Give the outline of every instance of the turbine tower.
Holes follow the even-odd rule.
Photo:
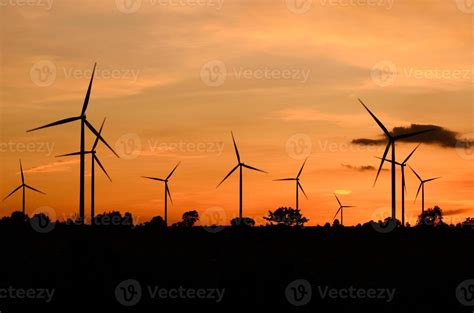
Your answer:
[[[392,214],[392,220],[396,219],[396,179],[395,160],[396,162],[395,153],[395,143],[400,140],[416,136],[425,133],[433,131],[433,129],[426,130],[409,133],[395,136],[396,135],[391,134],[388,130],[382,123],[368,108],[362,101],[360,98],[359,101],[364,107],[376,122],[383,131],[388,140],[377,174],[375,179],[374,186],[377,180],[389,150],[391,147],[392,152],[391,173],[391,192],[392,200],[391,198]]]
[[[432,178],[424,180],[418,175],[414,169],[410,167],[410,168],[417,177],[419,179],[420,183],[415,199],[415,203],[420,191],[421,188],[422,192],[422,215],[424,212],[424,199],[425,191],[424,193],[425,188],[425,184],[431,181],[437,180],[438,179],[442,177],[440,177]]]
[[[343,226],[343,209],[346,208],[350,208],[355,206],[346,206],[342,205],[336,194],[334,194],[339,205],[339,208],[334,217],[333,220],[334,221],[336,217],[339,212],[341,213],[341,226]]]
[[[95,164],[97,164],[105,174],[108,178],[111,183],[112,181],[109,175],[100,161],[96,154],[96,150],[99,140],[100,136],[97,136],[93,145],[90,151],[84,151],[84,154],[91,154],[91,224],[95,223],[94,222],[95,212]],[[58,156],[56,157],[61,157],[81,155],[81,152],[74,152],[76,153],[71,153]],[[105,117],[99,131],[99,135],[101,135],[105,121]]]
[[[85,180],[85,129],[86,127],[96,136],[119,158],[118,154],[110,147],[95,129],[89,122],[86,117],[86,113],[88,106],[90,98],[94,76],[95,74],[96,65],[95,63],[87,91],[84,101],[81,113],[79,116],[72,117],[64,119],[39,127],[26,131],[30,132],[59,125],[65,124],[77,121],[80,121],[81,125],[80,144],[80,176],[79,215],[82,223],[84,220],[84,204],[85,198],[84,196]]]
[[[296,210],[300,209],[299,208],[299,190],[301,190],[306,198],[308,199],[308,198],[300,182],[300,176],[306,163],[307,159],[306,159],[303,164],[296,177],[294,178],[289,178],[277,179],[274,181],[295,181],[296,183]]]
[[[172,204],[173,204],[172,198],[169,189],[168,184],[169,180],[181,162],[178,162],[178,163],[165,179],[143,176],[143,178],[149,179],[151,180],[160,181],[165,183],[164,200],[164,216],[165,226],[167,226],[167,204],[168,196]]]
[[[24,172],[23,172],[21,160],[20,161],[20,166],[21,180],[22,184],[15,189],[3,199],[3,201],[10,197],[11,196],[17,191],[21,188],[22,188],[22,213],[26,215],[26,189],[30,189],[31,190],[45,195],[45,193],[26,184],[25,181]]]
[[[232,132],[231,133],[231,134],[236,155],[238,163],[237,164],[217,186],[216,188],[217,188],[230,176],[238,169],[240,170],[239,197],[239,221],[242,221],[242,208],[243,192],[242,188],[243,184],[243,168],[245,168],[256,171],[266,173],[268,173],[264,171],[251,166],[247,165],[241,161],[240,155]]]

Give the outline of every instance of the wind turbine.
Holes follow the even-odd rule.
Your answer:
[[[343,209],[346,208],[350,208],[355,206],[346,206],[342,205],[336,194],[334,194],[339,205],[339,208],[334,217],[333,219],[334,221],[336,217],[339,212],[341,213],[341,226],[343,226]]]
[[[405,195],[407,188],[406,190],[405,173],[405,168],[407,164],[408,161],[421,144],[418,144],[415,148],[405,159],[402,163],[396,162],[394,163],[399,166],[400,166],[401,170],[402,182],[401,186],[402,190],[402,227],[405,226]],[[386,160],[392,163],[394,161],[390,160]]]
[[[391,183],[392,205],[392,220],[396,220],[396,172],[395,167],[396,163],[395,152],[395,145],[396,141],[407,138],[412,137],[425,133],[433,131],[433,129],[418,131],[401,135],[395,136],[391,134],[388,130],[382,123],[368,108],[362,101],[360,98],[359,101],[364,107],[376,122],[383,131],[388,140],[379,168],[377,173],[374,184],[375,185],[387,155],[390,148],[392,149]]]
[[[217,188],[230,176],[238,169],[240,170],[239,197],[239,221],[242,221],[242,206],[243,192],[242,188],[243,182],[243,168],[245,168],[256,171],[266,173],[268,173],[264,171],[251,166],[247,165],[241,161],[240,155],[232,132],[231,133],[231,134],[236,155],[238,163],[217,186],[216,188]]]
[[[30,189],[31,190],[45,195],[45,193],[28,185],[25,183],[24,172],[23,172],[21,160],[20,161],[20,166],[21,178],[22,184],[18,187],[15,189],[3,199],[3,201],[10,197],[11,196],[17,191],[21,188],[22,188],[22,213],[25,214],[26,208],[26,189]]]
[[[167,204],[168,196],[172,204],[173,204],[172,198],[169,189],[168,184],[169,180],[181,162],[178,162],[178,163],[165,179],[158,178],[152,177],[143,176],[143,178],[149,179],[152,180],[160,181],[165,183],[165,187],[164,208],[164,216],[165,224],[167,227]]]
[[[96,63],[94,66],[90,81],[84,101],[81,113],[79,116],[72,117],[64,119],[39,127],[26,131],[30,132],[46,128],[69,123],[77,121],[81,122],[80,149],[80,193],[79,214],[82,222],[84,220],[84,205],[85,169],[85,126],[95,135],[119,158],[118,154],[110,147],[95,129],[88,121],[86,117],[86,113],[90,98],[94,76],[95,75]]]
[[[410,168],[417,177],[419,179],[420,183],[415,199],[415,202],[419,194],[421,188],[422,192],[422,215],[424,212],[424,193],[425,187],[424,189],[425,183],[441,178],[441,177],[432,178],[424,180],[416,173],[414,169],[410,167]]]
[[[300,209],[299,208],[299,191],[301,188],[301,190],[306,198],[308,199],[308,198],[302,186],[299,181],[300,180],[300,176],[306,163],[307,159],[306,159],[303,164],[296,177],[294,178],[289,178],[277,179],[274,181],[295,181],[296,183],[296,210]]]
[[[97,136],[93,145],[90,151],[84,151],[84,154],[91,154],[91,223],[94,223],[95,211],[95,162],[102,170],[111,182],[113,182],[102,164],[96,154],[96,149],[99,142],[99,136]],[[74,156],[81,155],[81,152],[74,152],[76,153],[71,153],[58,156],[56,157]],[[101,135],[105,121],[105,117],[99,131],[99,135]]]

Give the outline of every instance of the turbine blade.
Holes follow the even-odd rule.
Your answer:
[[[403,139],[419,135],[424,133],[431,132],[437,129],[429,129],[427,130],[419,131],[411,133],[400,135],[395,137],[395,140]]]
[[[295,178],[284,178],[282,179],[277,179],[273,181],[293,181],[297,179]]]
[[[257,171],[264,173],[268,173],[267,172],[256,168],[245,164],[241,165],[244,166],[244,167],[252,170]]]
[[[298,173],[297,178],[299,178],[302,172],[307,160],[307,158],[306,158],[299,172]]]
[[[237,166],[233,168],[217,186],[216,188],[217,188],[232,174],[240,165],[239,163]]]
[[[15,189],[9,194],[4,198],[3,197],[3,201],[10,197],[12,195],[21,188],[24,186],[22,185],[20,186]]]
[[[298,186],[303,193],[307,200],[308,198],[301,184],[298,182],[298,184],[297,182]]]
[[[94,159],[105,174],[112,183],[112,180],[102,164],[101,163],[98,157],[94,154],[93,157]]]
[[[231,134],[235,150],[238,162],[241,163],[240,155],[237,147],[236,142],[232,131]]]
[[[416,200],[422,187],[423,183],[424,182],[420,183],[418,190],[416,194],[416,196],[414,202],[416,202]]]
[[[79,152],[73,152],[75,153],[70,153],[56,156],[56,157],[60,157],[73,156],[80,155],[83,153]],[[89,151],[85,151],[84,154],[88,154],[91,152]]]
[[[20,166],[21,176],[22,184],[24,184],[24,173],[23,171],[21,159],[20,158],[19,164],[20,162]]]
[[[91,151],[95,151],[96,148],[99,141],[99,137],[96,137],[96,138],[92,147]],[[104,124],[106,120],[106,118],[104,118],[104,119],[101,126],[99,130],[99,134],[101,135],[104,125]]]
[[[356,206],[354,206],[341,206],[344,208],[352,208]]]
[[[382,123],[368,108],[362,101],[361,99],[358,99],[359,101],[365,108],[368,112],[373,118],[379,126],[383,131],[387,137],[392,138],[391,134],[390,133],[387,129]]]
[[[95,73],[96,68],[96,64],[95,62],[94,66],[90,81],[86,95],[83,105],[81,116],[84,116],[86,112],[89,103],[91,92],[92,86]]]
[[[389,159],[385,159],[386,162],[393,163],[397,165],[402,166],[402,164],[398,162],[395,161],[395,162]],[[377,157],[376,156],[374,157],[380,160],[383,160],[383,158]]]
[[[178,162],[176,166],[174,168],[166,178],[167,181],[173,174],[177,168],[180,164],[182,162]]]
[[[33,191],[40,193],[44,195],[45,195],[47,194],[43,192],[28,185],[25,185],[25,187]]]
[[[437,178],[433,178],[425,180],[424,183],[439,179],[442,177],[435,177]]]
[[[406,164],[411,157],[421,144],[421,143],[417,145],[414,149],[406,158],[406,159],[401,163]]]
[[[420,181],[420,182],[424,181],[422,179],[417,173],[410,165],[409,167],[412,171],[417,177]]]
[[[170,200],[172,205],[174,204],[172,199],[170,191],[167,183],[166,182],[165,189],[166,187],[166,192]]]
[[[374,183],[374,187],[376,183],[379,176],[381,170],[383,166],[384,161],[386,161],[386,157],[390,148],[392,142],[389,139],[389,141],[384,152],[380,165],[378,169]]]
[[[342,205],[338,210],[333,218],[333,222],[335,220],[339,212],[341,211],[342,207]]]
[[[158,178],[152,177],[142,176],[142,178],[153,180],[164,182],[166,182],[166,180]]]
[[[86,119],[85,122],[87,126],[99,139],[101,141],[106,145],[108,149],[114,153],[117,157],[117,158],[121,158],[119,156],[114,150],[97,131]]]
[[[28,130],[27,132],[31,132],[42,129],[55,126],[64,124],[72,122],[81,119],[81,117],[70,117],[72,118],[68,118],[51,123],[43,126]]]
[[[342,206],[342,205],[336,194],[334,194],[339,205]]]

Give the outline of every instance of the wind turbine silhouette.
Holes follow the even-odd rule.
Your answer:
[[[265,173],[268,173],[264,171],[251,166],[247,165],[241,161],[240,155],[237,147],[233,133],[231,131],[231,134],[234,146],[237,159],[238,163],[217,186],[216,188],[217,188],[230,176],[239,168],[240,172],[239,197],[239,221],[242,221],[242,206],[243,192],[242,188],[243,182],[243,168],[247,168],[248,169]]]
[[[343,209],[346,208],[350,208],[355,206],[346,206],[342,205],[342,204],[338,198],[336,194],[334,194],[339,205],[339,208],[334,217],[333,220],[334,221],[338,213],[341,212],[341,224],[343,227]]]
[[[390,148],[392,149],[391,176],[392,212],[392,220],[396,220],[396,172],[395,167],[396,163],[395,152],[395,145],[396,141],[416,136],[425,133],[433,131],[434,129],[423,130],[396,136],[392,135],[388,130],[382,123],[368,108],[362,101],[360,98],[359,101],[364,107],[376,122],[383,131],[388,140],[376,177],[374,183],[374,187],[376,183],[386,157]]]
[[[17,191],[21,188],[22,188],[22,213],[25,214],[26,210],[26,189],[30,189],[31,190],[45,195],[45,193],[26,184],[23,170],[21,160],[20,161],[20,166],[21,178],[22,184],[15,189],[3,199],[3,201],[10,197],[11,196]]]
[[[83,154],[91,154],[91,223],[94,224],[95,210],[95,162],[99,166],[108,178],[111,183],[112,181],[109,175],[100,161],[96,154],[96,149],[99,142],[99,136],[97,136],[93,145],[90,151],[84,151]],[[76,153],[72,153],[56,156],[61,157],[81,155],[81,152],[74,152]],[[104,118],[102,124],[98,133],[101,135],[104,125],[106,119]]]
[[[85,127],[89,128],[90,131],[96,136],[119,158],[118,154],[111,148],[100,135],[97,131],[88,121],[86,117],[86,113],[88,106],[90,98],[92,87],[94,77],[96,68],[96,63],[94,66],[90,81],[84,101],[81,113],[79,116],[72,117],[64,119],[39,127],[26,131],[30,132],[59,125],[65,124],[77,121],[81,122],[80,150],[80,192],[79,213],[81,221],[83,222],[85,217],[84,210],[84,205],[85,197],[84,197],[85,179]]]
[[[164,213],[165,219],[164,217],[165,225],[166,227],[167,225],[167,204],[168,196],[172,204],[173,204],[172,198],[169,189],[168,184],[169,180],[181,162],[178,162],[178,163],[169,174],[165,179],[158,178],[152,177],[143,176],[143,178],[149,179],[151,180],[160,181],[165,183],[165,187],[164,208]]]
[[[302,173],[304,167],[307,160],[308,159],[306,159],[303,164],[296,177],[294,178],[289,178],[277,179],[273,181],[295,181],[296,183],[296,210],[300,209],[299,208],[299,191],[301,188],[301,190],[306,198],[308,199],[308,198],[300,182],[299,183],[301,173]]]
[[[415,203],[420,191],[421,188],[422,192],[422,215],[424,212],[424,194],[425,187],[424,189],[425,183],[441,178],[441,177],[432,178],[424,180],[419,176],[413,168],[409,166],[410,168],[417,177],[419,179],[420,183],[415,199]]]
[[[402,190],[402,227],[406,226],[405,225],[405,193],[407,192],[405,178],[405,168],[407,164],[408,161],[421,144],[418,144],[410,154],[406,157],[402,163],[396,162],[394,163],[399,166],[400,166],[401,170],[402,182],[401,186]],[[385,160],[391,163],[394,162],[391,160]],[[383,159],[378,157],[377,157],[379,159]]]

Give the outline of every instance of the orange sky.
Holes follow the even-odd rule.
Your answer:
[[[345,224],[350,225],[384,217],[390,205],[390,171],[383,171],[376,187],[372,188],[375,171],[361,171],[348,167],[375,166],[384,146],[367,147],[350,144],[354,138],[377,138],[382,132],[356,99],[361,97],[389,128],[417,123],[438,125],[457,133],[460,140],[473,137],[473,13],[461,0],[431,1],[323,1],[229,1],[163,1],[141,0],[125,6],[123,1],[81,1],[81,6],[71,1],[38,1],[29,5],[13,0],[0,7],[0,178],[0,194],[5,195],[20,184],[18,158],[23,160],[28,184],[46,192],[47,196],[27,193],[28,212],[43,206],[52,207],[59,217],[69,217],[78,211],[79,165],[77,158],[59,159],[56,155],[77,151],[79,147],[79,123],[28,133],[27,129],[79,114],[93,64],[99,62],[87,118],[98,128],[103,118],[107,117],[103,136],[119,151],[122,159],[117,159],[101,145],[97,153],[114,181],[110,184],[102,173],[97,172],[96,212],[112,210],[131,211],[139,223],[163,212],[163,185],[142,179],[142,175],[164,177],[179,160],[181,164],[170,182],[174,205],[169,208],[170,223],[177,221],[185,210],[197,209],[206,221],[205,212],[225,212],[225,222],[238,215],[238,175],[233,176],[217,190],[216,186],[236,162],[229,131],[234,131],[243,161],[270,173],[266,174],[246,171],[244,175],[244,214],[262,223],[262,215],[281,206],[294,206],[294,184],[271,180],[295,175],[307,155],[309,159],[301,180],[310,200],[301,198],[300,207],[312,226],[331,221],[338,206],[332,193],[337,192],[344,203],[358,207],[345,210]],[[472,149],[423,144],[410,163],[424,177],[443,176],[426,187],[426,206],[440,205],[448,215],[445,220],[457,222],[473,214],[474,167]],[[412,173],[407,172],[407,219],[411,223],[420,210],[420,202],[413,203],[418,183]],[[20,208],[20,194],[0,203],[0,215],[7,215]],[[415,143],[402,143],[397,146],[398,157],[403,158],[414,148]],[[87,170],[86,203],[89,209],[89,170]],[[94,139],[88,134],[88,148]]]

